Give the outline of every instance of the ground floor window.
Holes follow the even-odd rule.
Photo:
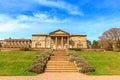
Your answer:
[[[41,43],[37,42],[36,44],[36,48],[41,48]]]
[[[78,44],[77,47],[78,48],[83,48],[83,45],[82,44]]]

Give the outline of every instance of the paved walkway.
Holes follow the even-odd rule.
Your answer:
[[[56,73],[54,72],[55,73],[47,72],[46,73],[40,74],[36,76],[0,76],[0,80],[120,80],[120,75],[113,75],[109,76],[111,75],[97,76],[90,76],[86,75],[76,72],[68,72],[70,73],[64,72],[59,72],[61,73],[57,72]]]

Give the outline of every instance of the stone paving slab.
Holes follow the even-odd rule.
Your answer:
[[[120,75],[109,75],[95,76],[90,76],[76,72],[71,73],[63,72],[58,72],[60,73],[56,72],[52,73],[51,72],[47,72],[47,73],[40,74],[36,76],[0,76],[0,80],[120,80]]]

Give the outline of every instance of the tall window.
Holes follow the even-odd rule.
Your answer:
[[[78,40],[80,42],[83,40],[79,37]]]
[[[47,49],[48,48],[50,48],[50,37],[47,37],[46,42]]]
[[[41,48],[41,43],[40,42],[36,42],[36,48]]]

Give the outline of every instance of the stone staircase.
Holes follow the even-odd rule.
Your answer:
[[[49,60],[46,67],[46,70],[44,71],[49,72],[77,72],[77,68],[75,67],[74,63],[68,61],[68,56],[66,56],[66,51],[64,50],[55,50],[54,52],[54,56],[51,56],[50,62]]]

